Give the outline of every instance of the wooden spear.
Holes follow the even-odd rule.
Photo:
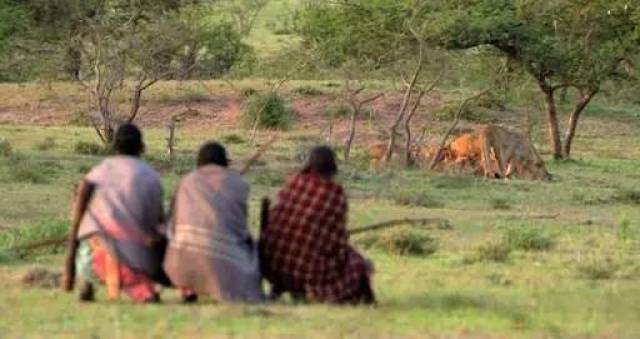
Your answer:
[[[393,227],[406,224],[415,225],[427,226],[428,225],[436,225],[435,229],[448,230],[453,228],[447,219],[435,218],[423,218],[417,219],[405,218],[403,219],[396,219],[374,224],[364,226],[355,228],[348,231],[349,235],[354,235],[371,231],[387,228]]]

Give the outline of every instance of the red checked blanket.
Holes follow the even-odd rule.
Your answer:
[[[263,256],[262,268],[267,279],[281,292],[287,291],[305,295],[316,301],[341,303],[346,302],[371,302],[373,298],[369,284],[369,263],[349,243],[348,234],[346,229],[347,201],[343,188],[338,184],[315,173],[304,173],[293,176],[278,194],[278,200],[270,212],[269,224],[263,231],[261,242]]]

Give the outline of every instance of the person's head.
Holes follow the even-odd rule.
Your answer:
[[[144,144],[142,138],[142,134],[139,128],[133,124],[127,123],[119,126],[115,134],[113,144],[113,149],[117,154],[135,156],[140,156],[144,151]]]
[[[306,173],[314,172],[327,177],[330,178],[334,177],[338,171],[334,152],[330,147],[326,146],[318,146],[313,148],[310,152],[306,163],[301,172]]]
[[[200,167],[212,164],[224,167],[228,166],[229,162],[225,148],[220,144],[216,142],[211,141],[204,144],[200,149],[198,156],[197,162],[197,166]]]

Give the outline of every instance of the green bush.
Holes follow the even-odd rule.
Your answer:
[[[370,233],[362,236],[356,240],[357,244],[366,248],[375,248],[391,254],[406,256],[428,256],[433,254],[439,249],[439,243],[437,239],[431,237],[424,230],[423,232],[407,226],[382,231],[378,234],[374,233]]]
[[[555,245],[555,240],[553,235],[540,228],[534,227],[521,226],[519,227],[512,227],[506,230],[504,236],[504,240],[512,249],[516,249],[528,251],[546,251],[552,249]]]
[[[258,126],[263,128],[286,129],[290,127],[292,123],[294,115],[286,100],[281,96],[276,93],[270,92],[266,93],[259,93],[250,97],[243,112],[244,120],[248,126],[252,126],[258,118]]]
[[[0,156],[3,157],[10,157],[13,153],[13,149],[11,144],[7,139],[1,138],[0,139]]]
[[[105,155],[109,154],[109,149],[103,145],[98,143],[92,142],[79,141],[75,144],[74,149],[75,153],[85,155]]]

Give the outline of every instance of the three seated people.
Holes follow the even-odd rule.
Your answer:
[[[132,124],[124,124],[116,131],[114,143],[115,155],[105,159],[87,174],[81,185],[91,184],[95,189],[88,202],[77,236],[79,244],[75,267],[83,281],[80,300],[93,300],[94,284],[105,284],[109,299],[118,299],[121,289],[135,302],[152,302],[160,300],[155,285],[173,286],[179,290],[185,302],[195,302],[201,294],[222,302],[261,302],[266,300],[262,287],[263,277],[272,285],[271,297],[276,298],[288,291],[294,298],[329,303],[373,303],[375,299],[371,286],[372,264],[350,245],[347,229],[347,198],[342,186],[333,180],[337,172],[335,156],[329,147],[318,147],[312,150],[303,169],[291,177],[279,193],[260,234],[259,245],[251,236],[247,223],[249,187],[240,173],[228,168],[229,162],[224,146],[214,142],[207,143],[198,151],[197,168],[179,180],[168,218],[164,219],[161,181],[159,175],[139,157],[144,150],[141,131]]]

